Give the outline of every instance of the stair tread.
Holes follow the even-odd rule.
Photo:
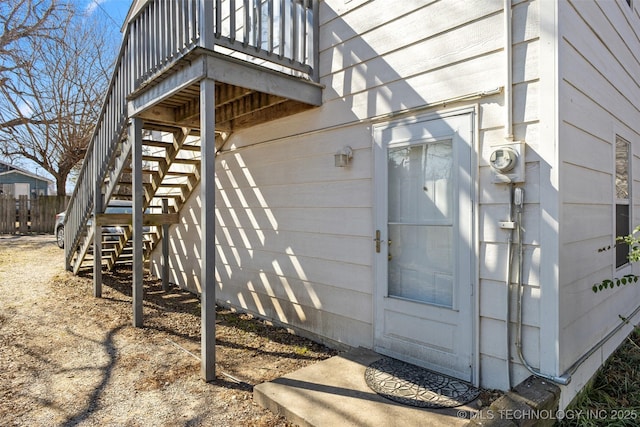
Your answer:
[[[143,141],[143,145],[158,147],[163,148],[169,148],[173,146],[173,142],[163,141],[144,139]],[[200,145],[184,144],[179,148],[191,151],[200,151]]]
[[[186,183],[173,183],[161,182],[160,186],[162,187],[175,188],[187,187],[189,185]]]
[[[168,170],[170,171],[165,172],[165,177],[166,175],[179,176],[195,176],[195,174],[194,172],[176,171],[172,171]]]
[[[171,163],[176,163],[197,164],[201,163],[199,158],[182,158],[176,157],[171,159]],[[165,156],[142,155],[142,160],[149,161],[162,162],[166,162],[167,160]]]
[[[142,173],[145,174],[153,174],[157,173],[157,170],[143,169],[142,168]],[[132,168],[123,168],[122,172],[125,173],[131,173],[133,172]]]

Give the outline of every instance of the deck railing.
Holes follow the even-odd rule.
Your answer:
[[[118,58],[102,109],[69,205],[67,210],[65,232],[66,259],[68,268],[86,222],[92,213],[95,198],[119,143],[125,136],[128,124],[127,105],[128,95],[198,47],[245,60],[258,61],[266,67],[304,76],[318,82],[318,0],[149,0],[130,20],[126,28]]]
[[[196,46],[212,50],[226,49],[221,52],[244,58],[260,59],[287,69],[296,70],[308,75],[310,79],[317,81],[317,56],[318,0],[163,0],[149,2],[133,19],[130,26],[132,42],[138,55],[135,70],[140,82],[144,80]]]

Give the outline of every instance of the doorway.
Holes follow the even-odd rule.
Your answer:
[[[475,252],[473,222],[474,178],[472,170],[474,115],[469,111],[457,114],[419,117],[374,126],[375,196],[375,242],[374,349],[383,354],[467,381],[472,379],[474,312],[473,295]]]

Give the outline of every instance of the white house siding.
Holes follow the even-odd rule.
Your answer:
[[[483,386],[501,389],[509,389],[509,380],[514,385],[531,374],[519,362],[515,345],[516,319],[516,294],[514,285],[511,294],[510,332],[511,378],[507,376],[506,286],[507,244],[509,233],[499,227],[498,222],[508,219],[509,185],[492,183],[492,171],[488,161],[494,146],[505,143],[505,115],[503,97],[498,98],[499,105],[481,102],[480,129],[481,152],[479,163],[479,216],[478,223],[480,296],[479,300],[480,330],[480,379]],[[513,27],[512,35],[513,55],[513,128],[514,140],[526,142],[526,153],[525,184],[517,184],[525,189],[523,278],[523,351],[529,363],[539,367],[539,350],[542,339],[540,329],[540,292],[541,260],[540,217],[541,213],[540,194],[541,181],[540,166],[542,155],[540,151],[540,111],[543,107],[540,96],[540,33],[539,10],[542,2],[514,1],[512,5]],[[512,283],[516,283],[517,257],[513,257]],[[505,75],[502,69],[500,75]]]
[[[313,333],[328,339],[353,345],[371,345],[371,203],[370,133],[366,125],[349,128],[262,144],[221,154],[216,164],[217,242],[216,272],[218,283],[217,298],[229,304]],[[200,215],[198,196],[193,196],[183,211],[180,225],[172,228],[172,281],[193,290],[198,290],[200,240],[198,222]],[[346,139],[355,151],[355,157],[349,169],[334,168],[333,155]]]
[[[218,299],[325,338],[354,346],[373,346],[373,173],[371,124],[392,120],[391,113],[409,114],[477,104],[476,172],[479,179],[479,209],[477,213],[479,313],[480,380],[485,387],[507,388],[504,278],[507,235],[496,223],[507,218],[508,186],[492,184],[488,160],[493,145],[505,142],[504,95],[457,102],[451,100],[505,86],[503,1],[471,0],[465,2],[328,0],[320,3],[321,83],[325,85],[323,105],[317,109],[234,133],[217,160],[217,257]],[[538,62],[540,47],[539,39],[538,2],[516,1],[513,7],[514,86],[514,138],[527,141],[525,237],[525,350],[537,364],[539,313],[537,297],[540,272],[539,214],[540,161],[537,153],[539,126]],[[171,228],[172,281],[194,290],[199,287],[199,198],[197,189],[181,214],[181,224]],[[333,154],[347,144],[355,150],[350,168],[333,167]],[[154,255],[154,270],[159,273],[159,250]],[[524,370],[516,368],[515,375],[524,378]]]
[[[637,224],[640,217],[638,206],[640,194],[640,165],[638,161],[640,138],[640,22],[637,9],[633,11],[624,0],[597,2],[573,0],[559,2],[560,35],[559,40],[559,154],[561,162],[560,194],[561,204],[559,298],[559,369],[563,372],[621,322],[618,315],[627,316],[640,304],[640,287],[630,286],[595,294],[590,290],[594,283],[630,272],[630,268],[615,271],[614,251],[598,252],[598,248],[613,244],[615,190],[614,148],[616,133],[630,142],[633,158],[633,223]],[[564,401],[582,386],[622,340],[624,335],[619,334],[591,357],[575,375],[569,391],[563,397]]]

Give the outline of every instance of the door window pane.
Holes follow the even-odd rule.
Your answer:
[[[451,140],[442,142],[428,143],[389,149],[388,164],[388,204],[389,260],[388,295],[449,307],[453,306],[453,271],[454,257],[453,234],[454,191],[453,186],[453,153]]]
[[[449,307],[453,306],[453,262],[452,227],[444,226],[389,225],[389,236],[392,243],[389,248],[390,253],[388,287],[389,295]]]
[[[389,149],[389,222],[430,222],[446,220],[451,221],[452,217],[452,199],[453,195],[451,175],[453,158],[451,141]]]

